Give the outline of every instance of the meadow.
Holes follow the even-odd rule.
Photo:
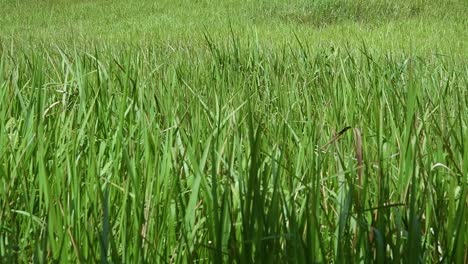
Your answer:
[[[8,263],[328,263],[468,263],[468,69],[466,40],[468,36],[468,4],[464,1],[302,0],[280,1],[205,0],[141,1],[0,0],[0,263]]]

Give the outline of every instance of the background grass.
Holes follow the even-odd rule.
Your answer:
[[[467,80],[465,2],[387,1],[271,1],[178,1],[174,2],[46,1],[1,1],[0,22],[0,225],[0,257],[2,262],[158,262],[181,263],[206,262],[291,262],[310,263],[355,262],[462,263],[468,261],[468,188]]]
[[[462,0],[435,1],[415,0],[410,1],[354,0],[320,0],[314,1],[296,0],[282,1],[278,0],[266,1],[231,0],[218,1],[208,0],[189,1],[185,0],[169,1],[165,0],[132,2],[124,1],[74,1],[68,0],[26,1],[0,0],[0,36],[28,42],[35,42],[39,39],[47,42],[54,41],[109,43],[126,43],[130,42],[171,45],[203,46],[203,32],[209,32],[212,37],[226,39],[232,27],[240,39],[256,38],[264,44],[281,46],[285,42],[290,42],[293,33],[315,45],[340,45],[346,42],[358,44],[364,40],[368,46],[384,51],[389,50],[393,52],[400,50],[422,54],[437,52],[447,54],[466,54],[467,22],[468,5]]]

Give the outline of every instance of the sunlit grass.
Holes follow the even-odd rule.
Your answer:
[[[299,262],[303,263],[358,262],[466,262],[468,245],[467,216],[468,135],[467,126],[467,67],[463,57],[429,56],[423,58],[402,54],[376,54],[361,48],[312,49],[298,40],[279,49],[266,48],[252,41],[241,41],[232,35],[230,41],[216,42],[206,35],[203,49],[191,50],[138,46],[76,49],[67,45],[20,50],[5,44],[0,50],[0,257],[7,262],[51,261],[92,263],[103,259],[113,262],[193,262],[204,261],[248,263]]]
[[[468,36],[466,15],[468,11],[468,3],[463,0],[396,0],[392,1],[380,0],[258,0],[254,1],[238,0],[156,0],[141,0],[137,2],[98,0],[94,1],[54,0],[0,0],[0,39],[16,39],[16,45],[43,42],[92,43],[99,45],[106,43],[135,43],[139,45],[162,45],[174,47],[181,45],[193,47],[204,46],[203,32],[208,32],[216,38],[226,39],[232,28],[242,40],[251,39],[254,35],[263,46],[279,47],[294,38],[294,33],[314,46],[339,46],[346,42],[358,46],[364,39],[370,48],[385,52],[404,52],[422,55],[437,53],[464,55],[468,53],[466,42]]]

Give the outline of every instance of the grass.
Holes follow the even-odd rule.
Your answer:
[[[0,262],[183,263],[206,262],[266,263],[287,262],[310,263],[350,262],[464,263],[468,261],[468,124],[468,71],[464,41],[463,1],[449,1],[436,4],[423,1],[395,2],[372,1],[367,6],[358,1],[276,2],[225,1],[217,6],[208,1],[151,4],[162,13],[156,22],[139,12],[154,13],[147,2],[136,4],[100,1],[69,2],[64,0],[31,2],[1,1],[7,15],[0,18],[10,23],[0,29],[0,245]],[[115,16],[123,18],[106,27],[99,22]],[[254,21],[256,30],[243,32],[249,21]],[[178,30],[193,22],[193,32]],[[21,16],[32,20],[30,24],[19,24]],[[431,41],[448,36],[453,37],[441,43]],[[279,22],[277,29],[269,29],[270,22]],[[430,22],[418,28],[404,27]],[[29,32],[20,32],[22,27],[31,27]],[[205,9],[206,17],[196,17]],[[142,32],[127,33],[138,27]]]
[[[94,43],[98,45],[105,43],[125,43],[134,42],[138,45],[148,45],[161,44],[176,47],[180,45],[195,47],[204,45],[203,32],[209,32],[211,36],[222,39],[228,38],[231,27],[241,39],[252,39],[253,35],[264,45],[281,46],[292,39],[292,31],[302,40],[306,40],[313,46],[327,45],[338,46],[346,42],[358,47],[364,39],[369,47],[382,51],[402,51],[425,55],[434,53],[466,55],[468,51],[465,43],[468,38],[466,16],[468,9],[466,2],[462,0],[432,1],[424,0],[398,1],[368,0],[319,0],[315,1],[295,0],[273,0],[269,1],[229,0],[220,1],[206,0],[189,1],[185,0],[170,1],[166,0],[129,2],[100,0],[95,1],[47,0],[33,1],[0,0],[0,25],[0,36],[29,44],[40,41],[51,42]]]

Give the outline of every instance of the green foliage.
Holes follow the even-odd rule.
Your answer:
[[[45,47],[33,50],[15,50],[4,44],[0,54],[0,138],[1,210],[0,257],[7,262],[49,261],[94,262],[105,260],[113,262],[194,262],[210,260],[217,262],[310,262],[351,261],[464,262],[468,244],[467,223],[467,69],[462,58],[397,56],[373,54],[366,50],[339,49],[311,51],[308,45],[299,43],[272,50],[251,42],[242,44],[233,33],[231,41],[219,43],[206,36],[206,49],[173,51],[149,46],[82,50],[64,47]],[[337,136],[336,132],[347,126],[358,129],[360,133],[345,129]],[[363,156],[355,155],[359,148]]]
[[[230,263],[370,263],[468,263],[468,83],[466,1],[300,0],[281,1],[215,0],[140,1],[0,0],[0,213],[0,262],[161,263],[225,262]]]

